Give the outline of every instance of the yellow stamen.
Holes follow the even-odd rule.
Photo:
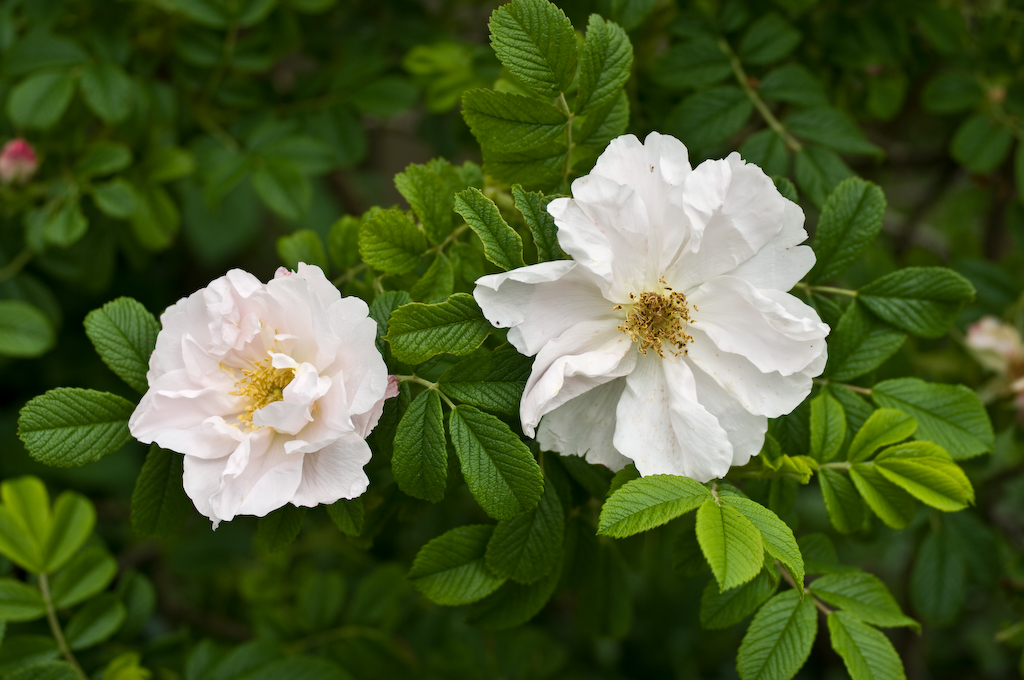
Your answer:
[[[664,285],[664,292],[643,292],[638,295],[630,294],[631,307],[624,324],[616,327],[640,345],[638,349],[643,356],[650,350],[654,350],[660,357],[665,358],[665,350],[671,351],[675,356],[687,353],[686,346],[694,338],[685,332],[690,319],[689,307],[685,295]],[[622,309],[622,305],[616,305],[614,309]]]
[[[294,369],[289,368],[281,369],[272,367],[272,361],[269,357],[254,363],[254,368],[241,371],[243,377],[235,383],[236,391],[230,394],[247,397],[251,400],[244,413],[238,417],[239,421],[250,427],[258,429],[253,423],[253,413],[269,404],[283,399],[283,390],[291,382],[295,375]]]

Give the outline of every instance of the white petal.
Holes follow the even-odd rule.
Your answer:
[[[623,185],[632,187],[649,207],[663,202],[668,187],[680,185],[691,171],[687,149],[679,139],[651,131],[642,145],[634,135],[623,135],[613,140],[601,154],[591,174],[605,177]]]
[[[733,447],[732,466],[745,465],[751,458],[759,453],[763,445],[768,423],[766,416],[753,414],[746,410],[738,399],[726,392],[715,380],[691,363],[690,367],[695,381],[697,399],[709,412],[717,418],[720,425],[724,428]]]
[[[617,329],[615,320],[585,321],[566,331],[558,338],[547,343],[537,355],[521,401],[520,412],[524,432],[532,438],[537,424],[543,415],[583,393],[631,371],[639,354],[632,350],[633,344],[629,337]]]
[[[230,456],[224,470],[221,489],[211,499],[214,511],[224,520],[228,520],[239,514],[262,516],[288,503],[293,497],[301,481],[304,453],[286,454],[283,445],[287,438],[267,428],[255,432],[245,440],[248,450],[241,447]]]
[[[603,297],[593,276],[586,269],[568,261],[552,261],[517,269],[510,272],[482,277],[477,281],[474,296],[485,317],[497,328],[509,328],[508,341],[524,355],[533,356],[547,343],[578,323],[600,319],[614,320],[622,316],[614,310],[615,304]]]
[[[809,246],[797,245],[806,241],[807,235],[803,228],[804,216],[802,209],[790,201],[786,201],[782,219],[783,225],[782,230],[750,258],[728,273],[748,281],[757,288],[788,291],[808,273],[815,263],[815,254]]]
[[[326,311],[331,337],[336,338],[337,348],[335,359],[331,364],[322,368],[322,374],[339,375],[345,384],[349,411],[354,415],[362,414],[372,410],[388,388],[388,376],[387,367],[375,343],[377,330],[376,322],[369,318],[367,305],[357,297],[346,297],[331,305]]]
[[[231,518],[220,517],[216,512],[212,500],[213,496],[219,492],[224,471],[228,460],[227,456],[208,459],[186,455],[183,462],[183,486],[186,493],[200,513],[213,521],[215,529],[220,521]]]
[[[537,433],[537,440],[543,450],[554,451],[564,455],[584,456],[588,462],[604,465],[617,472],[631,462],[614,449],[613,443],[616,409],[625,385],[625,378],[618,378],[589,390],[546,414],[541,421]]]
[[[820,319],[815,311],[789,294],[776,291],[760,291],[744,280],[731,276],[720,276],[707,281],[689,295],[689,301],[694,308],[689,328],[702,330],[720,350],[745,356],[764,373],[776,371],[787,376],[800,371],[822,352],[829,329]]]
[[[302,480],[291,502],[298,506],[313,507],[320,504],[331,504],[342,498],[351,499],[360,495],[368,488],[369,481],[363,469],[372,456],[369,447],[362,438],[353,434],[339,439],[331,445],[315,453],[305,454],[302,467]]]
[[[626,379],[626,387],[617,407],[614,446],[622,454],[632,459],[641,475],[666,474],[682,475],[703,482],[723,476],[728,472],[733,456],[733,449],[726,432],[715,417],[697,401],[695,378],[684,361],[667,361],[650,352],[638,361],[635,369]]]

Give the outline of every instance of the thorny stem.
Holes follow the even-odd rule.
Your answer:
[[[0,269],[0,282],[5,281],[17,275],[32,258],[32,252],[27,248],[25,248],[7,264]]]
[[[47,575],[43,573],[38,573],[38,583],[46,610],[46,614],[50,629],[57,643],[59,649],[66,660],[74,669],[81,680],[89,680],[83,669],[82,669],[66,641],[57,616],[49,586]]]
[[[792,588],[799,591],[800,588],[782,563],[776,559],[776,563],[783,577]],[[803,593],[811,596],[816,607],[817,608],[826,615],[832,614],[833,610],[829,609],[826,605],[812,595],[808,589],[804,588]]]
[[[768,125],[780,136],[791,151],[798,152],[802,150],[802,143],[793,136],[778,119],[751,85],[750,79],[743,68],[740,60],[724,38],[719,38],[718,44],[723,53],[728,57],[735,77],[750,100]]]
[[[846,383],[833,383],[846,388],[854,392],[866,395],[871,395],[873,391],[869,388],[866,388]],[[812,380],[816,384],[824,386],[827,385],[832,384],[828,378],[816,378]]]
[[[456,405],[440,390],[438,383],[434,383],[414,375],[395,375],[394,378],[400,382],[412,382],[424,386],[431,390],[436,391],[441,398],[451,409],[455,409]]]
[[[798,282],[796,287],[809,292],[829,293],[854,297],[858,297],[858,292],[855,290],[826,286],[815,286],[802,282]]]

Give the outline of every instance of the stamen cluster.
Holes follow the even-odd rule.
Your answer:
[[[632,341],[637,342],[640,353],[645,356],[649,350],[655,351],[659,357],[664,358],[666,349],[676,356],[687,353],[686,346],[694,338],[685,331],[690,319],[690,312],[685,294],[671,290],[666,286],[664,292],[642,292],[638,296],[630,293],[631,310],[627,316],[624,324],[617,326],[618,330],[629,335]],[[621,309],[622,305],[616,305],[616,309]]]
[[[236,389],[232,394],[251,398],[251,402],[246,408],[244,414],[239,415],[238,420],[247,426],[258,429],[253,423],[253,413],[269,404],[283,399],[283,390],[291,383],[295,374],[294,369],[288,368],[273,368],[270,357],[254,363],[254,368],[241,370],[243,377],[235,383]]]

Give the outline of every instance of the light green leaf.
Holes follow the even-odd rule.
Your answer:
[[[43,572],[45,567],[42,541],[46,539],[53,524],[48,495],[42,481],[35,477],[26,476],[4,481],[0,487],[4,503],[0,505],[0,552],[8,558],[26,570],[32,572]]]
[[[196,169],[196,160],[190,152],[182,148],[173,146],[164,146],[153,151],[145,158],[145,170],[150,183],[165,183],[191,175]]]
[[[527,225],[530,229],[538,252],[538,262],[562,259],[569,259],[559,245],[557,238],[557,228],[554,222],[554,218],[547,212],[547,204],[553,199],[538,192],[526,192],[521,185],[517,184],[512,187],[512,192],[516,207],[522,214]]]
[[[879,383],[872,389],[872,399],[881,407],[900,409],[915,419],[918,426],[916,437],[923,440],[930,440],[941,446],[955,459],[967,459],[994,449],[995,439],[991,422],[976,393],[963,385],[943,385],[926,382],[916,378],[900,378]]]
[[[561,552],[557,562],[547,575],[532,584],[521,584],[514,581],[507,581],[492,594],[470,606],[466,616],[466,622],[486,630],[503,630],[524,624],[540,612],[551,598],[558,584],[562,571]]]
[[[423,276],[410,290],[413,299],[429,304],[441,302],[449,298],[454,289],[454,269],[449,258],[439,252]]]
[[[798,585],[802,588],[804,577],[804,561],[791,528],[772,511],[749,499],[733,495],[722,495],[723,506],[728,506],[740,511],[760,532],[765,550],[784,565]]]
[[[363,223],[359,233],[359,252],[366,263],[376,269],[395,274],[403,274],[412,271],[419,263],[421,255],[427,250],[428,244],[425,234],[399,210],[381,210]]]
[[[573,79],[577,64],[577,48],[575,32],[569,20],[561,10],[547,0],[513,0],[494,11],[489,22],[492,46],[501,63],[526,85],[541,94],[553,96],[568,89]]]
[[[518,413],[522,394],[532,367],[532,358],[522,356],[513,346],[505,344],[493,351],[470,356],[441,375],[438,382],[445,394],[460,401],[485,410],[514,415]]]
[[[125,169],[132,164],[132,153],[130,148],[122,143],[104,140],[94,142],[88,146],[83,154],[75,161],[74,170],[75,175],[83,179],[89,179],[109,175]]]
[[[963,306],[974,298],[975,290],[969,281],[959,274],[945,267],[907,267],[888,274],[859,289],[857,298],[872,312],[887,322],[912,334],[927,338],[936,338],[943,335],[956,318]]]
[[[876,185],[856,177],[850,177],[839,184],[830,194],[822,210],[812,246],[816,256],[816,262],[807,278],[812,283],[830,280],[841,274],[856,261],[863,251],[874,241],[881,229],[886,203],[882,190]]]
[[[867,504],[886,525],[894,529],[901,529],[909,525],[916,515],[917,507],[912,496],[898,486],[892,483],[869,463],[855,463],[850,470],[850,477],[859,493]]]
[[[343,533],[350,536],[357,536],[362,532],[364,524],[365,509],[361,498],[342,499],[327,507],[327,512],[335,526]]]
[[[503,152],[521,152],[539,148],[546,148],[564,139],[568,120],[564,112],[545,102],[522,95],[485,89],[474,89],[464,92],[462,99],[462,114],[475,137],[487,148]]]
[[[478,189],[472,187],[456,194],[454,203],[455,209],[479,237],[483,243],[486,258],[505,271],[524,266],[522,240],[518,233],[507,224],[493,201],[482,194]]]
[[[451,233],[453,227],[452,214],[452,192],[444,179],[427,166],[410,163],[403,172],[396,175],[394,179],[395,186],[406,200],[419,219],[428,237],[433,244],[438,245]]]
[[[809,587],[811,593],[819,599],[840,608],[845,612],[863,622],[882,627],[908,626],[920,631],[920,627],[918,623],[904,614],[884,583],[872,574],[860,572],[824,575],[814,580]]]
[[[950,145],[950,152],[954,159],[974,173],[983,174],[993,171],[1003,162],[1009,152],[1014,139],[1010,129],[998,120],[990,115],[979,113],[966,120],[955,132]]]
[[[726,141],[744,125],[753,111],[753,105],[742,89],[733,85],[722,85],[702,90],[682,101],[669,115],[665,124],[669,131],[690,146],[698,148],[707,148]]]
[[[255,543],[267,552],[273,553],[282,551],[294,542],[300,533],[307,508],[287,504],[258,519]]]
[[[119,377],[139,393],[145,393],[148,388],[147,374],[150,358],[155,348],[157,335],[160,330],[160,325],[151,313],[140,303],[132,298],[122,297],[105,304],[102,308],[94,310],[85,317],[84,324],[86,333],[103,362]]]
[[[328,259],[320,235],[311,229],[302,229],[278,238],[276,246],[278,256],[286,268],[296,271],[300,262],[320,267],[326,275],[329,271]]]
[[[486,553],[486,565],[494,574],[525,584],[537,582],[550,572],[560,560],[565,521],[562,507],[553,485],[546,484],[540,500],[534,509],[498,523],[488,543]]]
[[[837,455],[845,442],[846,432],[846,422],[845,413],[840,402],[827,393],[822,393],[810,401],[810,455],[820,462],[828,462]]]
[[[696,532],[699,544],[721,590],[729,590],[753,579],[760,571],[763,565],[764,542],[760,531],[743,513],[729,505],[720,505],[712,498],[705,501],[698,509],[696,521]]]
[[[868,459],[879,449],[902,441],[912,436],[917,429],[917,422],[905,413],[896,409],[882,408],[874,411],[852,440],[848,452],[847,459],[851,462],[860,462]]]
[[[783,122],[787,129],[802,140],[815,143],[843,154],[873,155],[884,153],[881,149],[867,140],[855,121],[849,115],[838,109],[828,106],[819,106],[800,110],[786,117]]]
[[[448,353],[460,356],[468,354],[478,347],[492,330],[490,323],[485,319],[472,296],[464,293],[456,293],[443,303],[431,304],[413,303],[401,306],[392,313],[385,339],[390,343],[394,356],[401,361],[411,364],[420,364],[436,354]]]
[[[107,639],[119,630],[125,620],[127,614],[124,604],[115,593],[106,593],[92,600],[76,612],[67,623],[65,633],[68,645],[76,651],[91,647]]]
[[[83,98],[88,107],[104,122],[114,124],[124,121],[131,112],[134,102],[132,81],[122,67],[112,61],[100,61],[87,66],[82,72],[80,87]]]
[[[447,482],[448,458],[447,447],[440,396],[436,390],[429,389],[423,391],[412,401],[399,423],[395,434],[392,462],[392,469],[395,480],[401,490],[411,496],[437,503],[443,499]]]
[[[529,189],[537,188],[547,190],[560,183],[566,163],[566,147],[553,143],[550,147],[533,149],[525,152],[504,152],[491,149],[485,146],[483,150],[484,168],[488,175],[500,182],[508,184],[518,183]]]
[[[691,88],[699,88],[717,84],[732,74],[732,68],[728,58],[714,39],[706,36],[699,36],[693,39],[674,45],[651,65],[650,75],[660,87],[670,90],[683,90]]]
[[[485,564],[485,551],[494,528],[490,525],[468,525],[455,528],[430,541],[419,551],[408,574],[408,578],[414,586],[435,603],[450,606],[466,604],[482,599],[496,590],[506,580],[489,571]]]
[[[967,581],[967,567],[962,556],[953,546],[947,530],[927,532],[917,551],[910,577],[910,594],[914,609],[925,621],[937,625],[948,624],[955,620],[966,599]]]
[[[741,60],[745,63],[759,65],[771,63],[782,59],[795,49],[802,39],[801,34],[788,22],[775,12],[769,12],[753,23],[744,34],[739,43],[738,52]]]
[[[131,524],[135,533],[141,536],[170,536],[177,532],[192,506],[183,489],[183,456],[152,444],[135,485],[131,500]]]
[[[56,334],[51,321],[43,312],[33,305],[20,300],[0,300],[0,355],[19,358],[30,358],[40,356],[50,350],[56,341]]]
[[[48,465],[62,467],[77,466],[96,461],[118,450],[131,439],[127,426],[128,419],[136,405],[114,394],[78,388],[56,388],[32,399],[21,409],[18,424],[18,433],[32,457]]]
[[[78,551],[89,537],[95,524],[96,514],[92,504],[86,497],[71,491],[65,491],[58,496],[53,508],[53,520],[45,537],[41,536],[44,571],[50,573],[57,571]]]
[[[873,406],[863,397],[846,386],[838,383],[831,383],[822,389],[827,391],[843,404],[847,419],[848,430],[855,433],[861,427],[874,411]]]
[[[121,177],[117,177],[107,182],[98,183],[93,186],[92,196],[97,208],[106,215],[118,219],[128,219],[136,210],[138,206],[138,198],[133,186],[129,181]]]
[[[789,63],[769,71],[761,80],[757,91],[764,99],[784,102],[809,107],[828,105],[828,98],[819,80],[805,67],[798,63]]]
[[[863,524],[864,514],[863,504],[860,497],[848,478],[835,470],[828,468],[821,468],[818,477],[826,507],[827,513],[832,524],[840,533],[849,533],[859,530]]]
[[[462,405],[451,411],[449,426],[451,439],[462,466],[462,471],[471,492],[483,509],[494,519],[507,519],[536,507],[543,490],[543,480],[540,468],[529,449],[510,429],[504,422],[471,406]]]
[[[74,93],[75,79],[70,71],[62,70],[46,70],[35,72],[10,90],[7,101],[7,112],[12,123],[20,127],[45,130],[54,126],[60,119],[69,105]]]
[[[267,157],[254,167],[251,174],[251,183],[256,192],[266,206],[286,220],[297,221],[303,217],[309,208],[312,200],[312,187],[308,179],[291,160],[281,157]]]
[[[795,590],[787,590],[774,596],[757,612],[741,642],[737,658],[737,670],[742,680],[788,680],[793,677],[806,661],[812,648],[817,628],[815,609],[813,598],[802,598]]]
[[[359,218],[349,215],[343,215],[332,226],[327,239],[327,248],[331,263],[338,271],[343,271],[355,266],[359,260],[359,248],[358,243],[360,227],[362,223]]]
[[[33,586],[11,578],[0,578],[0,620],[15,622],[35,620],[45,615],[45,605],[39,589]]]
[[[44,235],[46,242],[62,248],[68,248],[82,239],[88,230],[89,223],[82,212],[81,207],[77,199],[66,201],[58,207],[50,211],[44,227]]]
[[[814,146],[806,146],[795,154],[794,169],[796,182],[800,189],[815,205],[822,206],[826,201],[828,196],[841,181],[853,175],[853,172],[834,151]]]
[[[597,14],[590,14],[586,35],[579,57],[580,75],[575,110],[577,114],[584,115],[599,108],[613,99],[628,80],[633,60],[632,46],[626,33],[620,26],[605,20]]]
[[[106,550],[98,546],[90,546],[76,553],[55,576],[51,583],[51,592],[55,605],[59,609],[73,606],[94,596],[105,589],[111,582],[117,573],[117,562]]]
[[[886,636],[879,631],[858,620],[846,612],[837,611],[827,617],[832,647],[843,659],[847,670],[853,680],[905,680],[906,676],[898,654]]]
[[[908,335],[864,310],[863,306],[855,300],[846,309],[829,338],[829,355],[825,373],[835,380],[840,381],[851,380],[866,374],[878,367],[899,350]]]
[[[702,628],[710,630],[728,628],[738,623],[751,614],[775,592],[779,582],[779,576],[773,568],[764,568],[752,581],[731,590],[720,592],[715,581],[709,581],[702,594],[700,608],[700,622]]]
[[[618,538],[630,536],[662,525],[697,508],[712,498],[711,492],[703,485],[689,478],[671,475],[652,475],[627,482],[606,500],[601,511],[597,533]]]
[[[919,441],[897,445],[884,450],[874,460],[875,469],[891,482],[901,487],[922,502],[945,512],[956,512],[964,509],[974,501],[974,491],[965,473],[942,448],[932,443]]]

